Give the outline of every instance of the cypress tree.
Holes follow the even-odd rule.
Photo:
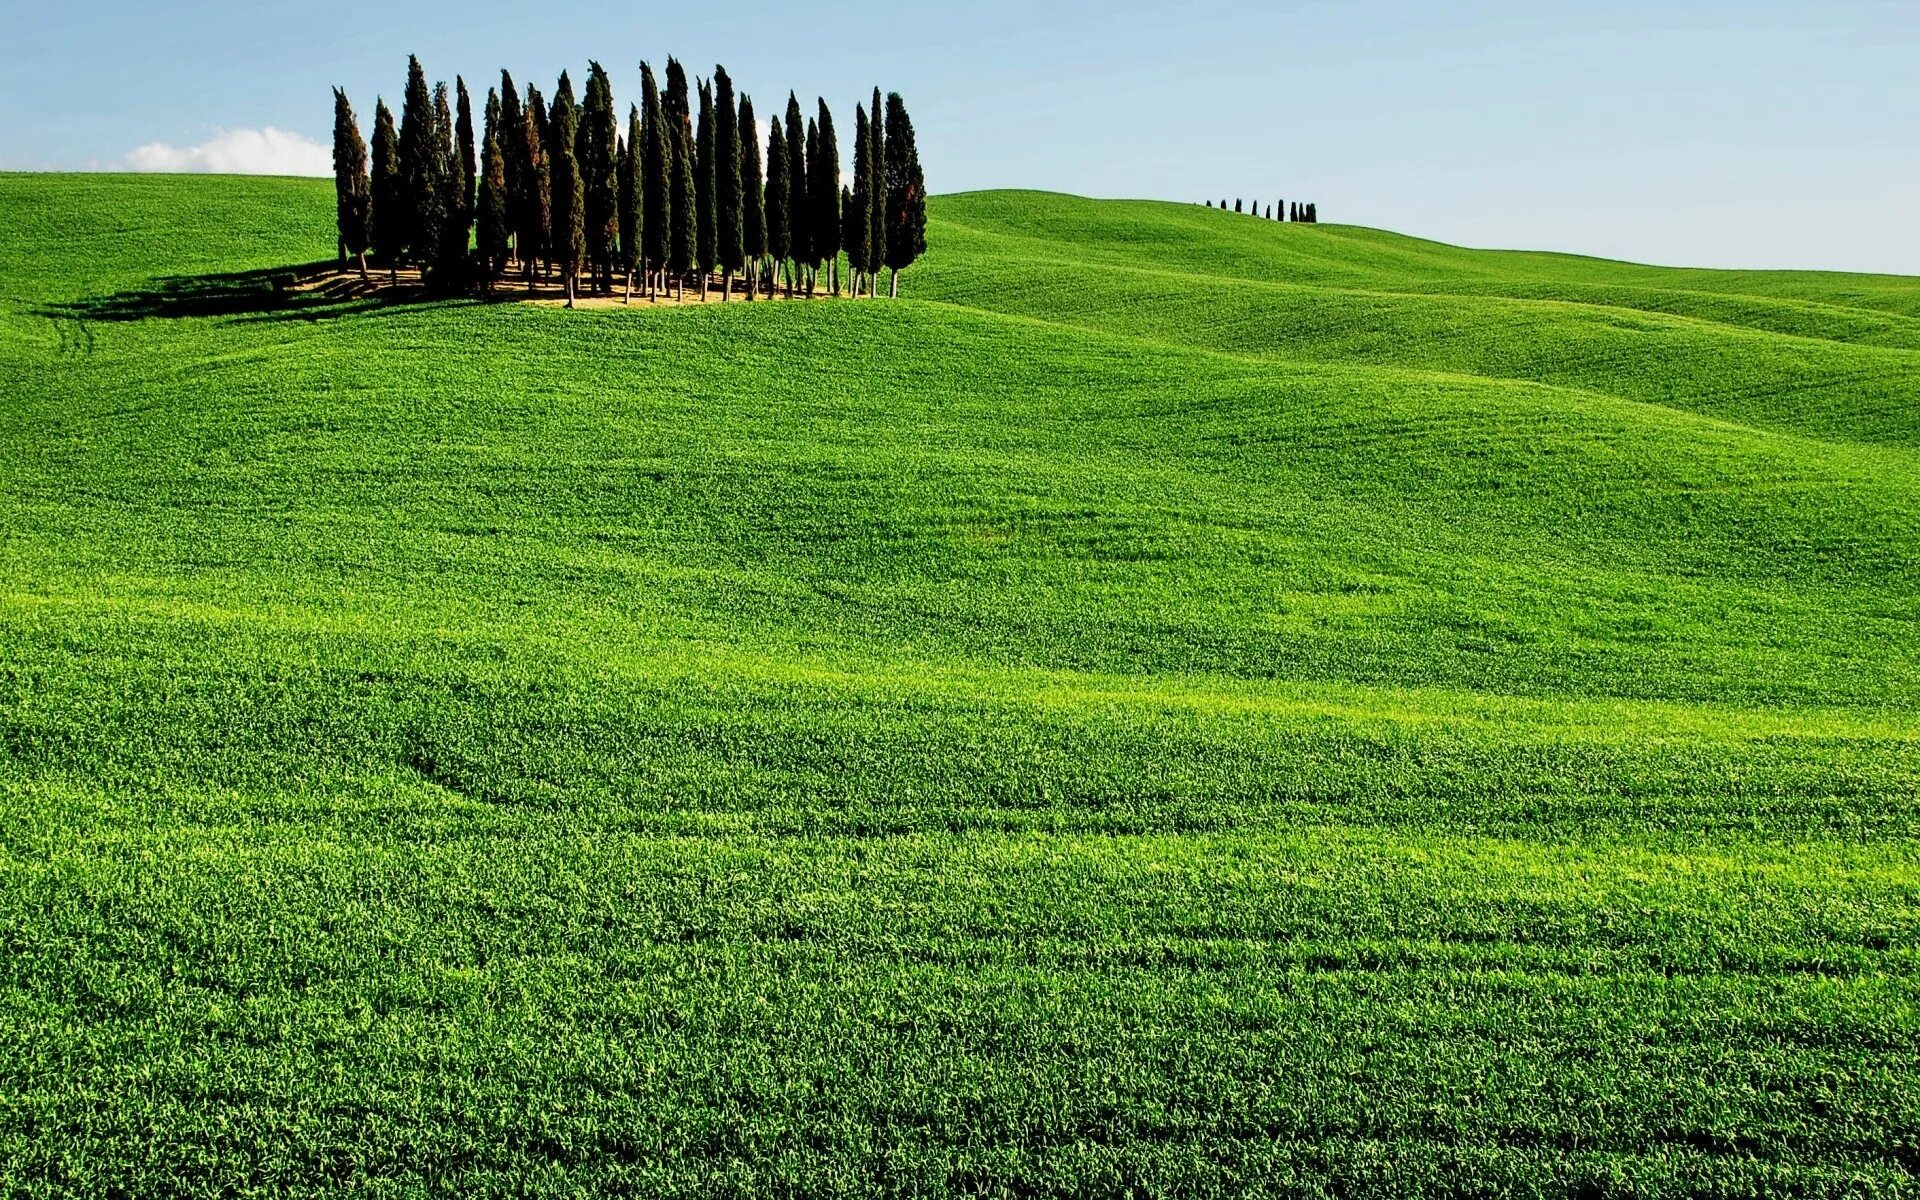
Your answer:
[[[372,151],[372,241],[376,257],[390,269],[390,279],[397,281],[397,266],[405,250],[403,215],[404,194],[401,180],[399,142],[392,113],[382,99],[377,99],[374,141]]]
[[[810,189],[814,198],[816,213],[814,253],[817,260],[824,260],[829,266],[831,295],[840,295],[839,257],[843,244],[841,166],[837,138],[830,110],[822,97],[818,103],[818,167]]]
[[[791,201],[790,174],[786,143],[780,122],[777,118],[770,121],[770,133],[767,151],[767,179],[765,193],[765,218],[768,252],[774,260],[776,273],[791,251],[790,223]],[[791,295],[790,280],[787,294]]]
[[[851,292],[855,299],[859,297],[872,246],[871,216],[870,211],[872,200],[869,186],[871,133],[864,105],[856,105],[855,143],[853,165],[853,183],[845,199],[843,241],[849,264]]]
[[[576,153],[585,186],[584,209],[586,255],[602,290],[610,291],[619,248],[619,187],[617,153],[618,131],[610,80],[600,64],[591,61],[584,103],[580,111]]]
[[[926,190],[911,120],[899,93],[890,93],[887,98],[886,143],[887,214],[888,220],[887,264],[891,271],[890,291],[897,298],[899,273],[909,267],[926,249]]]
[[[451,291],[463,285],[470,237],[470,215],[461,195],[464,185],[460,160],[455,141],[455,122],[446,85],[438,82],[434,90],[435,113],[434,141],[438,149],[437,184],[440,190],[439,225],[428,276],[435,287]]]
[[[1308,223],[1317,224],[1317,203],[1311,201],[1308,205]]]
[[[568,308],[574,307],[577,278],[585,258],[586,244],[584,183],[576,150],[579,121],[579,114],[568,75],[563,71],[548,118],[548,139],[552,198],[550,252],[559,270],[566,292]]]
[[[795,276],[801,264],[808,260],[810,252],[810,225],[812,214],[807,192],[809,161],[806,154],[804,125],[797,98],[791,91],[786,116],[786,137],[788,204],[787,218],[789,251],[793,266],[789,276],[789,296],[797,283]]]
[[[741,148],[738,104],[731,80],[723,66],[716,65],[714,81],[715,125],[713,177],[716,215],[715,256],[722,273],[723,301],[730,300],[733,274],[742,267],[744,249],[744,219],[742,199]]]
[[[1208,199],[1206,202],[1206,206],[1209,208],[1213,208],[1212,200]]]
[[[819,242],[819,228],[821,156],[817,123],[812,117],[807,119],[805,149],[807,206],[805,211],[806,233],[805,277],[807,296],[813,297],[819,265],[823,262]]]
[[[521,176],[524,169],[523,159],[525,143],[522,131],[523,114],[518,93],[510,74],[503,70],[501,76],[499,109],[496,126],[506,168],[505,174],[509,235],[515,242],[522,223],[520,207],[522,196]]]
[[[671,187],[672,163],[671,144],[656,79],[650,65],[642,62],[642,70],[643,182],[641,222],[644,273],[647,279],[647,291],[650,298],[654,295],[654,274],[663,270],[669,254],[672,207]]]
[[[1274,208],[1272,203],[1269,203],[1266,210],[1265,219],[1272,220],[1274,215]]]
[[[366,252],[372,240],[373,201],[367,147],[357,125],[357,120],[345,92],[336,86],[333,159],[335,172],[339,247],[342,263],[349,254],[356,258],[362,279],[367,277]]]
[[[877,297],[878,275],[886,255],[887,240],[886,169],[885,135],[880,92],[877,87],[873,90],[869,116],[869,131],[871,142],[868,158],[869,174],[868,188],[871,229],[867,263],[869,298]]]
[[[741,179],[743,252],[749,301],[756,297],[761,266],[768,252],[766,221],[767,217],[761,156],[757,136],[757,119],[750,97],[742,96],[737,127],[740,131],[740,171]]]
[[[464,181],[460,211],[469,229],[475,220],[479,161],[478,161],[471,99],[463,77],[456,75],[457,99],[457,119],[455,127],[456,146],[460,161],[460,178]]]
[[[477,209],[477,235],[481,276],[489,292],[504,269],[509,254],[510,224],[505,154],[502,148],[498,129],[496,125],[487,131],[483,141],[482,162]],[[498,107],[497,97],[488,104],[490,112]]]
[[[1236,198],[1234,206],[1234,210],[1236,214],[1244,213],[1243,212],[1242,200]]]
[[[667,86],[662,102],[672,151],[671,178],[672,211],[667,265],[676,280],[677,295],[684,297],[684,277],[693,268],[696,250],[698,197],[694,172],[694,150],[687,80],[684,69],[670,56],[667,67]]]
[[[637,106],[630,105],[630,114],[625,141],[621,151],[620,165],[619,214],[621,265],[626,277],[626,295],[623,302],[630,302],[634,274],[640,270],[643,257],[641,243],[641,223],[644,186],[644,139],[640,113]]]
[[[696,218],[695,259],[701,299],[706,301],[709,278],[717,263],[716,230],[717,216],[715,104],[712,87],[707,81],[698,83],[698,120],[695,151]]]
[[[434,102],[418,57],[410,56],[399,134],[401,198],[400,231],[408,259],[420,264],[434,255],[442,222],[439,209],[444,200],[439,182],[440,154],[436,138]]]
[[[529,84],[522,119],[522,223],[517,231],[518,245],[530,293],[534,290],[539,261],[548,255],[551,226],[551,164],[548,154],[546,129],[548,117],[542,94]]]

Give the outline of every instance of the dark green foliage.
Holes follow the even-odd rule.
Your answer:
[[[584,100],[579,112],[576,153],[584,184],[585,254],[604,288],[610,287],[620,247],[619,166],[617,159],[618,126],[610,80],[598,62],[591,62]]]
[[[877,87],[873,91],[868,111],[870,144],[868,156],[869,171],[868,188],[871,227],[869,257],[867,265],[869,294],[877,294],[878,275],[884,265],[887,243],[887,205],[885,136],[881,93]]]
[[[926,249],[926,190],[911,120],[898,92],[887,96],[886,147],[887,220],[888,224],[887,265],[893,273],[893,288],[897,295],[899,272],[910,266]]]
[[[1307,214],[1306,218],[1308,223],[1317,223],[1317,203],[1313,202],[1309,202],[1307,206]]]
[[[655,76],[649,64],[642,62],[642,86],[643,161],[642,170],[642,242],[646,271],[657,272],[663,269],[669,257],[673,208],[673,160],[671,131],[667,124]]]
[[[865,105],[857,105],[852,180],[844,202],[843,243],[849,264],[853,293],[858,295],[867,273],[872,270],[872,250],[871,133]]]
[[[1243,212],[1243,201],[1240,199],[1236,199],[1234,203],[1234,210],[1237,214]]]
[[[812,261],[811,236],[812,209],[808,189],[810,178],[810,161],[807,154],[805,124],[797,98],[791,91],[786,113],[785,135],[786,139],[788,201],[787,212],[789,255],[796,267]]]
[[[770,120],[770,132],[767,150],[767,178],[765,190],[765,222],[768,252],[777,263],[787,260],[791,256],[792,244],[790,235],[791,203],[790,169],[786,140],[779,119]]]
[[[715,201],[715,258],[727,279],[742,268],[744,258],[744,217],[742,192],[740,119],[739,104],[731,79],[723,66],[716,66],[713,87],[715,111],[714,121],[713,186]]]
[[[821,205],[818,195],[820,188],[821,164],[817,123],[811,116],[806,123],[805,150],[807,207],[806,212],[806,253],[803,260],[808,268],[808,290],[811,295],[814,269],[822,262],[821,248],[819,244],[819,213]]]
[[[372,241],[373,201],[367,147],[358,127],[357,120],[344,90],[336,87],[333,153],[336,193],[336,225],[341,255],[358,259],[362,275],[366,274],[364,256]]]
[[[510,74],[502,70],[497,131],[506,168],[505,175],[509,235],[516,239],[522,224],[521,205],[523,201],[522,173],[530,169],[525,160],[527,148],[523,130],[524,113],[516,86]]]
[[[702,80],[697,86],[698,110],[694,160],[695,208],[695,266],[699,276],[701,295],[705,296],[708,278],[716,266],[716,140],[714,99],[711,84]]]
[[[675,277],[682,279],[694,269],[697,248],[698,194],[695,172],[695,152],[687,76],[678,61],[669,57],[666,74],[667,84],[663,98],[663,111],[672,148],[671,179],[672,198],[668,266]]]
[[[405,197],[401,171],[399,141],[392,113],[381,98],[376,104],[375,134],[372,149],[371,195],[372,199],[372,248],[378,261],[391,269],[401,261],[405,252]]]
[[[503,271],[510,252],[510,218],[508,208],[505,157],[496,128],[490,128],[484,137],[476,223],[480,267],[489,286]],[[497,101],[490,104],[490,109],[497,107]]]
[[[580,113],[568,75],[563,70],[549,111],[546,144],[550,158],[550,182],[552,201],[550,228],[550,254],[568,289],[570,300],[586,255],[586,207],[585,188],[577,152]]]
[[[434,98],[418,57],[410,57],[399,133],[401,202],[400,230],[408,259],[424,265],[435,256],[446,220],[445,203],[443,138],[438,132]]]
[[[843,240],[841,213],[841,162],[832,114],[822,97],[818,103],[817,132],[817,152],[812,156],[809,188],[814,210],[812,249],[814,261],[828,263],[832,272],[832,291],[839,293],[838,260]]]
[[[425,264],[428,281],[438,290],[455,291],[466,285],[471,226],[469,209],[464,202],[464,182],[455,136],[456,123],[446,84],[438,83],[434,90],[434,141],[440,154],[436,175],[440,192],[440,218],[435,251],[431,260]]]
[[[644,177],[644,133],[638,105],[631,105],[626,136],[620,151],[619,224],[620,268],[630,274],[640,271],[643,257],[642,236],[642,209],[645,186]]]
[[[457,105],[454,133],[459,162],[459,177],[462,181],[459,210],[461,220],[470,229],[475,219],[479,163],[471,99],[463,77],[456,75]]]
[[[549,256],[552,215],[551,163],[547,148],[548,113],[541,93],[532,85],[528,85],[521,123],[521,193],[518,205],[517,248],[529,280],[533,280],[539,261]]]
[[[743,254],[747,263],[750,292],[757,286],[761,263],[769,252],[767,230],[767,202],[758,134],[757,118],[750,97],[743,96],[740,102],[738,126],[740,133],[740,165]]]

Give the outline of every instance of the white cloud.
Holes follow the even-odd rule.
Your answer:
[[[332,148],[301,135],[269,127],[261,129],[218,130],[209,140],[197,146],[181,147],[158,142],[140,146],[128,155],[124,166],[133,171],[151,172],[318,176],[332,175]]]

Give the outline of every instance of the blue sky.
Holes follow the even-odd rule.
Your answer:
[[[420,53],[433,76],[491,82],[502,65],[548,89],[559,70],[601,58],[629,97],[640,58],[675,54],[700,74],[720,60],[765,109],[795,87],[806,100],[823,93],[845,121],[873,84],[904,93],[915,116],[930,184],[938,191],[1021,185],[1108,196],[1313,198],[1324,217],[1475,245],[1562,249],[1649,261],[1728,266],[1797,266],[1920,272],[1920,3],[1876,0],[1567,3],[1255,2],[1172,3],[976,0],[963,6],[853,1],[663,5],[589,0],[356,5],[224,0],[69,0],[58,6],[0,0],[10,35],[0,46],[0,168],[241,167],[311,161],[298,139],[327,139],[330,84],[342,83],[369,120],[375,93],[398,94],[408,52]]]

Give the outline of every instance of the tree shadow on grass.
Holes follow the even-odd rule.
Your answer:
[[[416,282],[391,283],[385,273],[377,272],[365,281],[356,274],[343,274],[334,260],[242,272],[162,277],[145,287],[72,301],[48,308],[47,315],[90,321],[136,321],[148,319],[229,318],[244,320],[316,320],[417,307],[457,299],[427,291]]]

